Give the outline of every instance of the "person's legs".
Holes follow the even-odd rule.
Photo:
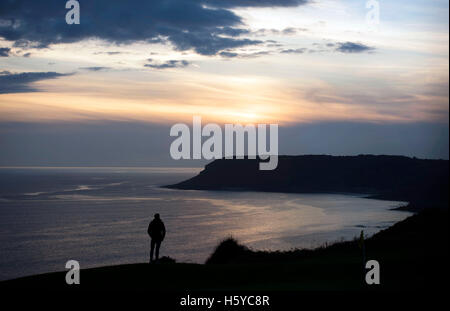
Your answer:
[[[154,261],[153,260],[153,256],[155,245],[155,240],[153,239],[151,239],[150,257],[150,262]],[[158,256],[158,249],[157,247],[156,256]]]
[[[156,256],[155,257],[157,261],[159,258],[159,251],[161,243],[161,241],[157,241],[156,244],[156,252],[155,254]]]

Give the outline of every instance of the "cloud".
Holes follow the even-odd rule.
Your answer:
[[[361,43],[347,42],[339,42],[335,43],[331,42],[325,43],[316,43],[311,44],[315,48],[299,48],[279,49],[279,53],[284,54],[293,54],[316,53],[331,53],[335,52],[350,53],[358,53],[367,52],[375,50],[376,48],[365,45]]]
[[[293,35],[297,33],[297,29],[292,27],[288,27],[290,28],[286,28],[282,30],[282,33],[285,35]]]
[[[13,41],[15,46],[26,48],[43,48],[53,44],[78,42],[90,38],[99,38],[117,44],[124,44],[141,41],[152,43],[169,43],[177,50],[182,51],[191,50],[203,55],[215,55],[227,49],[260,44],[260,41],[234,37],[246,34],[241,17],[237,15],[230,9],[240,7],[292,7],[307,4],[308,0],[233,0],[229,1],[219,0],[159,0],[111,1],[107,0],[85,1],[81,4],[81,19],[79,25],[68,25],[65,21],[66,10],[63,2],[56,0],[46,0],[36,1],[16,0],[16,1],[0,1],[0,37],[9,41]]]
[[[265,43],[266,46],[269,47],[281,47],[284,45],[274,40],[266,40]]]
[[[103,67],[99,66],[96,66],[92,67],[80,67],[79,69],[91,71],[99,71],[112,69],[109,67]]]
[[[269,51],[257,51],[259,52],[246,53],[240,54],[240,57],[243,58],[253,58],[263,56],[269,55],[272,53]]]
[[[280,51],[280,53],[285,54],[302,54],[309,50],[305,48],[298,48],[296,49],[284,49]]]
[[[262,51],[246,53],[240,53],[228,51],[224,51],[220,53],[219,54],[219,55],[225,58],[254,58],[262,56],[271,55],[271,51]]]
[[[0,48],[0,57],[8,57],[10,53],[10,51],[12,49],[9,48]]]
[[[53,79],[65,76],[72,75],[72,73],[65,74],[61,73],[53,72],[30,72],[16,73],[12,73],[8,71],[2,71],[0,74],[0,94],[13,93],[38,92],[39,90],[33,87],[32,83],[43,80]]]
[[[226,51],[222,51],[224,52],[220,52],[219,55],[226,58],[231,58],[238,57],[239,55],[238,53]]]
[[[228,36],[235,37],[251,33],[250,30],[241,28],[228,27],[224,27],[215,32],[218,34],[222,34]]]
[[[282,44],[277,43],[277,41],[271,40],[266,40],[264,45],[269,48],[276,48],[264,51],[245,53],[231,49],[222,51],[217,54],[225,58],[252,58],[267,55],[272,55],[277,53],[282,54],[294,54],[317,53],[333,53],[337,52],[348,53],[358,53],[375,50],[376,48],[365,45],[361,43],[355,43],[351,42],[337,43],[330,42],[326,43],[312,43],[313,48],[302,47],[300,48],[283,48]],[[278,31],[276,32],[283,33],[284,31]],[[291,30],[286,31],[290,32]]]
[[[374,48],[360,43],[348,42],[338,42],[337,45],[336,51],[338,51],[344,53],[357,53],[366,52],[374,50]]]
[[[108,52],[95,52],[94,55],[99,55],[103,54],[110,55],[117,55],[125,53],[123,52],[115,51],[112,51]]]
[[[200,2],[204,2],[204,4],[214,7],[223,8],[250,7],[294,7],[307,4],[311,2],[310,0],[210,0],[206,1],[198,1]]]
[[[253,32],[254,35],[257,36],[278,35],[283,35],[288,36],[297,34],[299,32],[304,32],[309,30],[305,28],[299,28],[289,27],[281,30],[275,29],[267,29],[265,28],[259,29]]]
[[[173,43],[176,42],[175,48],[176,50],[183,51],[193,49],[199,54],[208,56],[215,55],[221,51],[228,49],[241,47],[245,46],[261,44],[263,41],[256,40],[246,39],[248,38],[238,39],[232,38],[219,36],[215,34],[204,32],[191,32],[189,33],[179,33],[171,35],[169,40]]]
[[[148,59],[148,60],[150,63],[143,65],[146,67],[157,69],[179,68],[187,67],[187,66],[191,63],[185,60],[169,60],[165,62],[161,63],[157,63],[152,59]]]

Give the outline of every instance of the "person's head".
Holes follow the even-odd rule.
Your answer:
[[[154,216],[154,218],[159,220],[160,218],[160,214],[158,213],[157,212]]]

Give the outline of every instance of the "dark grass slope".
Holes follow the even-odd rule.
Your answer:
[[[442,250],[446,250],[442,243],[448,242],[448,211],[437,209],[429,209],[421,212],[393,225],[392,227],[379,232],[365,241],[368,255],[374,255],[380,252],[391,252],[395,255],[396,252],[403,255],[405,251],[411,251],[408,257],[408,261],[417,259],[421,261],[440,254]],[[338,242],[330,245],[326,245],[313,249],[298,249],[287,251],[263,251],[253,250],[238,243],[238,241],[232,238],[226,239],[220,243],[206,262],[206,264],[254,263],[264,262],[265,263],[282,263],[297,262],[304,259],[321,257],[321,255],[340,254],[354,255],[359,258],[361,253],[359,245],[360,241],[359,237],[355,237],[353,241]]]
[[[174,263],[169,260],[156,264],[136,264],[87,269],[81,271],[81,286],[69,286],[65,284],[65,272],[53,273],[0,282],[0,290],[8,290],[25,287],[41,289],[76,290],[128,290],[179,291],[256,290],[283,291],[309,290],[379,290],[384,291],[413,290],[443,290],[442,284],[448,279],[448,211],[431,209],[419,213],[369,238],[365,243],[368,259],[377,259],[381,266],[381,285],[369,287],[363,283],[363,274],[361,250],[357,241],[342,242],[312,250],[294,250],[286,252],[276,252],[254,251],[230,239],[222,241],[205,264],[194,264]]]
[[[348,156],[306,155],[302,156],[280,156],[278,166],[274,171],[259,171],[259,160],[253,159],[226,159],[216,160],[206,166],[200,174],[188,180],[166,187],[181,189],[213,190],[259,191],[309,193],[319,192],[324,193],[357,193],[368,194],[377,198],[413,202],[418,206],[423,207],[448,206],[449,165],[447,160],[426,160],[401,156],[370,155]]]
[[[415,289],[432,289],[443,290],[448,276],[448,270],[445,265],[448,260],[448,210],[436,209],[427,209],[400,222],[387,229],[380,232],[365,241],[366,259],[375,259],[379,261],[382,271],[383,284],[380,289],[398,290]],[[362,259],[358,240],[337,243],[310,250],[295,250],[284,252],[275,252],[255,251],[238,244],[234,239],[227,239],[222,242],[208,260],[206,264],[228,264],[245,263],[249,265],[263,263],[268,263],[282,267],[293,265],[303,267],[305,271],[298,277],[302,278],[309,274],[311,281],[316,277],[325,283],[343,286],[348,285],[352,288],[357,288],[357,282]],[[342,271],[345,275],[338,276],[336,269]],[[330,283],[325,282],[327,273],[330,277]],[[342,279],[342,283],[337,281]]]

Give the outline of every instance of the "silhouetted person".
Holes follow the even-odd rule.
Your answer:
[[[158,260],[159,256],[159,250],[161,243],[163,240],[165,236],[166,232],[165,226],[161,219],[160,218],[160,214],[156,213],[153,220],[149,223],[148,229],[148,233],[151,239],[150,258],[150,263],[153,262],[153,254],[156,246],[156,248],[155,259]]]

